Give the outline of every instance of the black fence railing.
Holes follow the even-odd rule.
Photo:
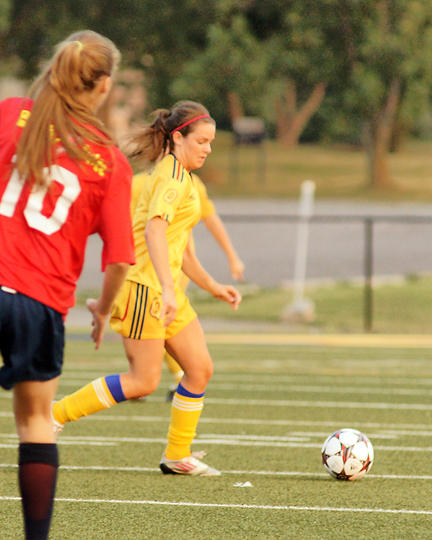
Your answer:
[[[428,224],[432,224],[432,216],[422,215],[399,215],[395,214],[381,215],[313,215],[306,217],[299,215],[269,214],[225,214],[221,213],[220,217],[225,222],[239,223],[244,222],[258,223],[256,222],[267,223],[273,222],[278,223],[286,222],[297,223],[305,222],[312,223],[361,223],[363,226],[364,244],[363,265],[364,287],[363,326],[365,332],[371,332],[373,329],[373,314],[374,310],[373,297],[374,255],[374,226],[378,223],[387,223]]]

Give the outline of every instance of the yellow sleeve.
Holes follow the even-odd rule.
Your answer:
[[[213,202],[209,199],[206,187],[202,180],[195,174],[191,174],[194,181],[196,188],[198,192],[201,205],[201,219],[205,219],[205,218],[215,214],[216,212]]]
[[[168,168],[172,166],[168,162],[168,166],[157,167],[153,175],[153,189],[151,198],[149,203],[148,220],[156,217],[160,217],[170,223],[171,223],[175,215],[179,205],[189,193],[190,189],[190,184],[183,175],[183,166],[181,170],[180,180],[173,176]]]
[[[149,177],[149,173],[143,172],[137,174],[133,176],[132,182],[131,197],[131,202],[130,206],[131,212],[131,216],[133,219],[139,198],[141,194],[145,181]]]

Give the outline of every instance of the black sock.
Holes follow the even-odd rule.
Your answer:
[[[46,540],[48,536],[52,514],[58,467],[58,452],[56,444],[32,443],[20,443],[19,448],[19,484],[22,500],[26,540]]]

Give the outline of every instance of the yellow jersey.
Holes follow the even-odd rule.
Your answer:
[[[136,264],[130,268],[126,279],[146,285],[156,290],[161,291],[160,283],[150,258],[144,234],[145,229],[148,221],[155,217],[159,217],[167,221],[168,225],[166,234],[167,238],[170,269],[175,283],[180,275],[183,259],[183,254],[187,244],[191,229],[201,220],[201,210],[199,194],[191,175],[181,164],[173,154],[169,154],[160,161],[151,172],[136,175],[133,180],[131,210],[133,217],[133,229],[135,249]]]
[[[201,206],[201,219],[204,219],[216,213],[215,208],[213,202],[209,199],[206,187],[203,182],[196,174],[192,173],[191,175],[195,185],[198,192],[199,197]]]
[[[191,173],[192,180],[198,192],[201,208],[201,219],[204,219],[216,213],[214,205],[210,198],[208,196],[207,189],[204,183],[197,174]],[[131,216],[133,220],[140,195],[146,180],[151,173],[151,172],[144,172],[134,175],[132,182],[131,205]]]

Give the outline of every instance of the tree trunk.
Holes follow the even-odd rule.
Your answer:
[[[293,147],[298,144],[301,134],[310,119],[318,109],[322,102],[325,95],[326,83],[322,82],[316,84],[306,102],[299,108],[297,108],[297,99],[295,83],[290,79],[287,83],[285,96],[276,103],[277,123],[277,136],[278,140],[288,147]]]
[[[240,117],[244,116],[243,107],[240,99],[237,93],[233,92],[228,92],[227,98],[229,115],[230,116],[231,124]]]
[[[365,144],[367,153],[369,185],[375,187],[380,187],[384,188],[392,185],[392,180],[390,174],[388,163],[388,157],[392,140],[392,136],[395,117],[400,99],[400,88],[401,84],[399,79],[395,79],[391,83],[385,104],[382,109],[372,121],[367,124],[366,131],[366,139]]]

